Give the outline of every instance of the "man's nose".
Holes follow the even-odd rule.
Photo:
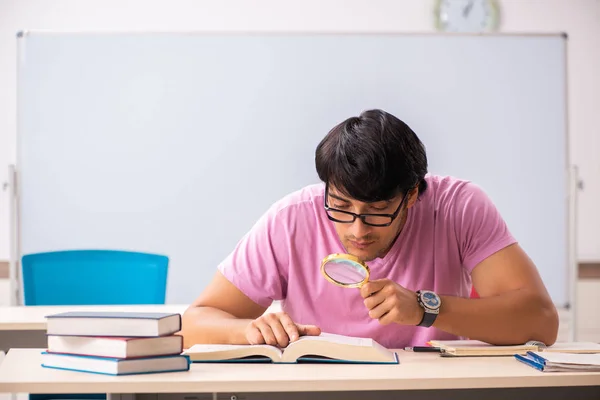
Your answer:
[[[350,231],[351,235],[355,237],[357,239],[359,239],[367,235],[370,231],[370,226],[365,224],[360,218],[356,218],[354,222],[352,223],[350,227]]]

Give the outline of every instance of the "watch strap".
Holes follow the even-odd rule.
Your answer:
[[[428,327],[432,326],[437,317],[437,314],[427,312],[427,310],[424,310],[424,312],[423,317],[421,321],[417,326],[424,327]]]

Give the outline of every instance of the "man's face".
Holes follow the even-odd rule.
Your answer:
[[[354,255],[364,261],[369,261],[375,258],[384,256],[391,247],[404,223],[408,203],[413,198],[412,193],[405,200],[398,215],[389,226],[380,227],[367,225],[359,218],[350,223],[334,222],[336,231],[347,253]],[[330,186],[328,192],[327,205],[331,208],[358,214],[393,214],[398,208],[403,198],[402,194],[390,200],[371,203],[360,202],[343,195],[335,187]]]

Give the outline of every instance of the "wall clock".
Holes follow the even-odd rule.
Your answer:
[[[434,11],[434,18],[436,27],[439,31],[448,32],[470,32],[474,33],[485,32],[491,32],[498,29],[500,18],[499,6],[497,0],[436,0]]]

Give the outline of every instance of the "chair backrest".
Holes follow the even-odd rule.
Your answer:
[[[22,257],[24,301],[25,305],[100,305],[123,304],[165,304],[168,264],[168,257],[161,255],[115,250],[68,250],[63,251],[29,254]]]

